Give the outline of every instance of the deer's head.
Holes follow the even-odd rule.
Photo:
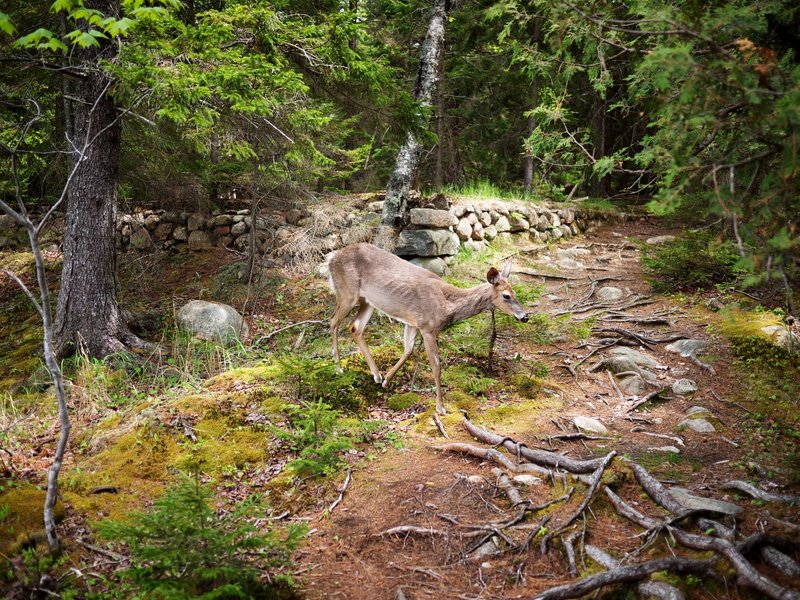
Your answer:
[[[515,317],[519,321],[524,322],[528,322],[528,315],[517,299],[514,291],[508,282],[508,278],[511,272],[512,266],[512,261],[508,260],[500,272],[492,266],[487,273],[487,280],[493,287],[493,297],[492,301],[493,305],[503,312]]]

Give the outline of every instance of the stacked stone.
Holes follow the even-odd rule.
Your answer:
[[[555,209],[540,205],[497,201],[479,202],[457,204],[451,208],[451,213],[458,219],[454,230],[462,244],[467,248],[474,251],[482,251],[495,238],[506,238],[514,235],[527,237],[533,242],[545,242],[575,236],[593,224],[580,218],[573,208]]]
[[[252,223],[250,211],[245,209],[236,212],[220,213],[210,216],[194,213],[178,212],[159,210],[146,210],[136,213],[123,215],[118,218],[116,228],[116,243],[119,250],[151,250],[156,247],[169,248],[178,244],[186,243],[190,249],[199,249],[210,248],[216,245],[230,247],[243,252],[250,244],[249,234]],[[256,234],[258,246],[263,248],[269,236],[267,232],[268,222],[259,216],[256,220]]]

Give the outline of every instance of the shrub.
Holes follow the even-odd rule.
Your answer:
[[[701,289],[717,284],[732,284],[744,273],[740,265],[740,256],[732,242],[715,240],[709,233],[692,233],[683,238],[667,243],[655,246],[644,246],[642,250],[642,262],[646,273],[650,276],[653,289],[659,292],[673,292],[682,290]]]
[[[271,598],[287,597],[291,585],[288,579],[277,578],[275,583],[265,584],[260,577],[260,570],[284,567],[290,564],[290,554],[298,544],[304,532],[304,526],[289,526],[285,538],[271,531],[262,533],[251,524],[248,518],[256,506],[255,496],[237,505],[235,509],[220,516],[213,510],[211,489],[188,480],[169,490],[155,502],[152,512],[134,514],[129,522],[103,522],[99,527],[100,534],[107,539],[125,544],[130,552],[132,565],[118,572],[133,598],[146,598],[180,600],[186,599]]]

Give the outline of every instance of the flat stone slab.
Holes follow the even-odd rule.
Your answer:
[[[698,386],[696,382],[692,380],[686,379],[678,379],[673,383],[672,388],[673,393],[677,395],[687,395],[693,393],[698,390]]]
[[[690,510],[705,510],[731,516],[737,516],[743,512],[743,509],[737,505],[726,501],[709,498],[700,497],[693,494],[687,489],[675,486],[668,489],[675,500]]]
[[[609,302],[619,300],[624,296],[624,292],[619,288],[612,286],[605,286],[598,289],[596,293],[597,296],[600,300]]]
[[[573,417],[573,422],[580,430],[601,435],[608,435],[608,430],[599,420],[591,417],[579,416]]]
[[[456,233],[446,230],[440,229],[426,230],[405,230],[401,232],[394,253],[401,256],[430,256],[453,255],[457,254],[460,248],[460,242]]]
[[[665,349],[670,352],[677,353],[684,357],[696,356],[697,354],[705,351],[708,347],[708,343],[706,340],[696,339],[681,339],[683,340],[678,340],[666,346]]]
[[[671,453],[680,454],[680,450],[676,446],[666,445],[667,446],[652,447],[647,450],[666,453]]]
[[[457,224],[458,220],[454,215],[447,210],[442,210],[426,208],[412,208],[410,211],[410,220],[412,224],[432,228],[446,228]]]
[[[654,359],[646,355],[641,352],[625,346],[618,347],[614,347],[610,351],[611,356],[622,356],[628,358],[639,367],[660,368],[664,368]]]
[[[712,433],[716,431],[715,426],[711,422],[704,418],[700,417],[701,418],[690,418],[684,420],[679,424],[689,429],[698,433]]]
[[[513,482],[520,485],[531,486],[538,485],[542,483],[542,479],[533,475],[524,473],[522,474],[518,474],[513,477]]]
[[[648,238],[645,243],[649,245],[657,245],[666,243],[674,241],[677,239],[675,235],[659,235],[661,236],[656,236]]]

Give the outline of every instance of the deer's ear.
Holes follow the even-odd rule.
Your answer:
[[[501,278],[507,280],[511,273],[511,271],[513,266],[513,262],[510,258],[505,264],[500,275]]]
[[[486,278],[488,282],[492,284],[492,285],[496,285],[500,280],[500,273],[493,267],[488,270]]]

